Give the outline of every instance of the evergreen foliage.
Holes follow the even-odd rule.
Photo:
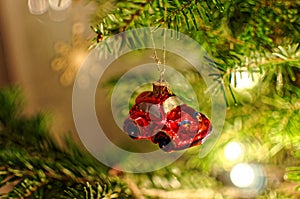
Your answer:
[[[2,89],[0,93],[0,102],[1,106],[0,113],[0,176],[0,188],[7,188],[8,193],[0,194],[1,198],[101,198],[128,198],[130,194],[125,184],[116,178],[111,179],[105,175],[108,169],[96,161],[69,138],[67,138],[63,141],[64,149],[61,148],[49,133],[47,125],[47,117],[40,113],[34,116],[28,117],[22,115],[23,102],[19,89],[12,88]]]
[[[165,27],[188,35],[200,43],[215,62],[222,75],[215,78],[219,83],[219,87],[225,94],[226,100],[229,107],[226,128],[233,125],[237,120],[242,121],[239,130],[238,139],[247,140],[253,146],[262,145],[265,161],[249,154],[248,161],[277,162],[283,161],[298,165],[299,152],[300,146],[298,129],[300,125],[298,120],[299,82],[300,52],[299,46],[300,34],[300,1],[288,0],[274,0],[270,1],[264,0],[211,0],[207,1],[195,0],[184,1],[152,0],[126,0],[122,1],[115,1],[115,9],[99,20],[91,21],[97,34],[103,34],[102,40],[112,35],[130,29],[142,27]],[[238,93],[235,88],[237,76],[246,71],[254,79],[254,74],[258,73],[262,78],[258,85],[250,92]],[[218,149],[223,147],[229,140],[228,134],[224,133],[224,139],[202,163],[194,159],[188,166],[196,165],[210,170]],[[286,179],[300,182],[300,167],[287,167]],[[175,36],[180,40],[180,34]],[[297,160],[291,163],[290,159]],[[280,155],[283,150],[285,155]]]
[[[269,74],[275,72],[279,91],[281,86],[283,73],[287,73],[291,81],[295,81],[294,69],[299,67],[300,58],[299,54],[300,22],[299,16],[300,8],[300,1],[286,1],[276,0],[272,1],[256,0],[217,1],[215,0],[204,1],[194,0],[186,1],[150,0],[125,0],[123,1],[111,1],[115,3],[115,8],[100,19],[95,18],[92,22],[94,31],[102,37],[95,38],[95,45],[99,42],[112,35],[131,29],[143,27],[164,27],[184,33],[190,36],[202,45],[216,64],[222,74],[219,81],[223,84],[227,93],[227,101],[231,96],[237,104],[229,82],[233,77],[232,72],[238,72],[242,70],[252,73]],[[137,42],[141,39],[137,35],[135,40],[127,43]],[[180,34],[175,37],[181,38]]]
[[[198,149],[188,150],[186,154],[174,164],[155,172],[143,174],[126,174],[120,177],[107,177],[109,169],[98,163],[69,138],[63,140],[65,146],[63,150],[49,134],[45,114],[29,117],[22,115],[23,103],[18,89],[3,89],[0,93],[0,187],[11,186],[10,192],[0,195],[4,198],[138,198],[148,197],[152,198],[201,195],[219,198],[233,198],[226,189],[226,181],[219,171],[226,172],[231,165],[221,158],[225,145],[233,140],[243,142],[247,149],[243,161],[265,165],[274,165],[285,169],[285,183],[300,182],[300,137],[299,132],[300,122],[299,118],[300,102],[300,66],[300,1],[290,0],[182,0],[118,0],[86,0],[94,2],[97,6],[95,13],[91,18],[91,25],[96,34],[93,45],[96,46],[110,36],[126,30],[142,27],[164,27],[189,35],[203,46],[222,74],[216,77],[216,85],[225,95],[228,106],[227,115],[224,131],[214,149],[203,159],[198,159]],[[253,79],[257,73],[262,77],[258,85],[252,90],[240,92],[235,89],[237,76],[246,71]],[[269,186],[256,198],[297,198],[297,193],[286,192],[278,187]],[[184,75],[193,80],[193,70]],[[125,43],[139,42],[138,36],[135,41]],[[180,39],[179,33],[176,37]]]

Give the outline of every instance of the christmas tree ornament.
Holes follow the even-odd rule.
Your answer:
[[[201,144],[205,141],[212,131],[212,127],[208,118],[203,114],[194,110],[186,104],[172,92],[164,78],[166,62],[166,26],[164,23],[163,46],[163,64],[161,63],[156,50],[154,39],[151,33],[151,39],[153,47],[153,56],[160,74],[159,81],[153,83],[153,90],[140,93],[135,100],[135,104],[130,109],[128,118],[124,121],[123,130],[132,138],[138,140],[145,139],[149,140],[158,145],[163,151],[170,152],[184,149]],[[165,19],[166,17],[166,6],[165,8]]]
[[[165,81],[153,83],[153,90],[140,93],[135,100],[135,104],[130,109],[128,118],[124,121],[123,130],[132,138],[138,140],[144,139],[149,140],[158,145],[163,151],[170,152],[183,149],[202,144],[208,137],[212,130],[212,126],[208,118],[203,114],[194,110],[186,104],[170,90],[168,85]]]

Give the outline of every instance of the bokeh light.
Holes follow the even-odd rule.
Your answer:
[[[41,15],[48,11],[49,5],[48,0],[28,0],[28,6],[30,13],[36,15]]]
[[[230,178],[233,184],[238,187],[243,188],[250,187],[253,183],[255,179],[255,173],[252,167],[248,164],[243,163],[239,163],[233,167],[230,173]]]
[[[50,7],[49,11],[49,15],[52,20],[58,22],[60,22],[64,20],[68,17],[69,12],[68,11],[72,3],[72,0],[49,0],[49,7]]]
[[[231,75],[230,84],[234,86],[237,90],[248,89],[250,89],[257,85],[257,84],[259,81],[261,75],[259,72],[255,71],[248,71],[247,68],[242,68],[240,69],[235,71],[231,73]]]
[[[266,182],[266,177],[264,173],[263,169],[261,165],[253,164],[241,163],[236,164],[231,170],[230,175],[230,179],[233,184],[237,187],[241,188],[246,189],[254,193],[259,193],[265,188]]]
[[[225,146],[224,151],[224,155],[226,159],[231,161],[235,161],[241,158],[244,154],[244,147],[241,143],[233,141],[231,142],[230,142]]]
[[[84,37],[83,32],[83,25],[79,23],[73,24],[73,34],[71,42],[56,42],[54,48],[56,52],[56,57],[52,61],[51,66],[54,71],[60,72],[60,83],[65,86],[68,86],[72,84],[79,68],[88,55],[89,51],[88,50],[90,43],[90,41]]]

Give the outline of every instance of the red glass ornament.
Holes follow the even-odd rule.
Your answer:
[[[187,105],[169,89],[166,83],[155,82],[153,85],[153,91],[145,91],[138,95],[132,108],[130,109],[128,118],[124,121],[123,130],[132,138],[137,140],[146,139],[151,141],[156,144],[158,144],[161,149],[168,152],[185,149],[194,146],[202,144],[210,134],[212,130],[211,124],[208,118],[203,114],[195,110]]]

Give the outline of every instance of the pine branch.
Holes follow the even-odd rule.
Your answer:
[[[0,102],[1,106],[0,113],[0,145],[1,149],[0,154],[0,188],[8,186],[12,186],[7,193],[1,195],[2,198],[59,198],[65,195],[65,190],[77,184],[84,184],[88,182],[93,184],[97,183],[101,186],[106,186],[107,183],[115,184],[115,188],[109,186],[105,189],[98,191],[103,195],[113,192],[118,195],[129,195],[126,186],[120,181],[108,178],[105,175],[108,169],[85,152],[75,143],[69,138],[63,139],[65,150],[58,146],[56,142],[49,133],[46,118],[42,113],[32,117],[28,117],[21,115],[22,111],[20,93],[19,89],[5,89],[0,91]],[[79,189],[77,193],[83,195],[86,191]]]
[[[169,28],[173,28],[181,31],[184,29],[179,29],[180,24],[185,24],[188,31],[191,31],[189,23],[191,22],[194,24],[194,28],[198,30],[198,19],[201,19],[199,15],[209,17],[209,12],[207,12],[202,7],[201,14],[199,10],[201,6],[199,1],[195,0],[185,1],[174,1],[148,0],[130,0],[126,1],[121,1],[116,4],[116,9],[111,13],[110,13],[100,21],[96,22],[97,25],[94,28],[96,33],[100,33],[106,36],[109,36],[132,28],[145,27],[157,27],[163,24],[167,24]],[[220,7],[222,4],[218,1],[209,1],[204,4],[216,5]],[[204,26],[201,28],[206,29],[206,27]],[[187,22],[186,25],[183,21]],[[178,26],[174,25],[177,24]]]
[[[222,3],[219,1],[206,1],[206,2],[194,0],[184,1],[158,1],[160,0],[146,1],[131,0],[129,1],[121,1],[116,4],[116,9],[101,20],[97,22],[95,28],[96,32],[108,36],[133,28],[149,26],[157,27],[166,24],[168,28],[191,35],[195,39],[207,47],[208,52],[216,59],[220,59],[227,64],[233,61],[228,67],[234,67],[234,61],[230,55],[233,51],[239,54],[245,54],[254,50],[263,50],[270,49],[276,45],[282,45],[284,41],[300,42],[297,39],[299,34],[300,26],[298,29],[299,19],[296,14],[299,12],[300,4],[284,3],[277,1],[267,6],[266,3],[259,1],[246,1],[241,0],[235,1],[225,1]],[[279,25],[274,26],[274,21],[280,21]],[[167,12],[165,17],[165,8]]]
[[[225,132],[222,136],[222,140],[207,157],[205,161],[196,159],[187,159],[186,168],[200,168],[209,173],[213,165],[222,165],[222,161],[218,159],[218,155],[227,143],[233,138],[242,141],[248,150],[245,161],[253,162],[298,165],[300,151],[298,130],[299,124],[297,116],[299,112],[299,100],[300,94],[295,69],[298,69],[300,64],[298,43],[300,42],[300,2],[291,0],[283,1],[278,0],[270,1],[249,0],[221,1],[198,1],[194,0],[184,1],[140,1],[129,0],[116,5],[116,10],[111,13],[98,22],[95,29],[97,34],[103,34],[101,41],[114,34],[133,28],[154,26],[155,27],[164,26],[189,35],[203,46],[210,56],[216,63],[221,75],[215,76],[216,84],[210,88],[217,92],[215,87],[218,86],[225,95],[228,104],[237,104],[229,113],[227,127],[229,132]],[[258,87],[250,91],[242,91],[250,95],[244,103],[242,94],[236,92],[230,80],[242,72],[248,72],[252,78],[254,73],[259,73],[262,77]],[[299,182],[299,166],[287,169],[287,179]],[[155,188],[152,193],[148,188],[145,192],[157,196],[162,188]],[[241,120],[241,128],[232,130],[231,126],[234,126],[237,120]],[[256,154],[264,154],[261,156],[253,157]],[[179,33],[176,38],[180,39]],[[266,198],[270,194],[266,193]],[[196,152],[193,157],[197,156]]]
[[[66,195],[67,196],[61,197],[66,199],[68,198],[87,199],[91,199],[110,198],[110,199],[117,198],[122,198],[120,199],[130,198],[129,194],[125,192],[120,192],[120,190],[125,190],[127,189],[124,183],[116,181],[108,181],[101,184],[97,182],[93,184],[91,184],[88,182],[75,184],[65,190]]]
[[[215,62],[218,68],[224,76],[222,77],[224,85],[220,84],[219,87],[229,92],[229,96],[235,97],[228,81],[229,73],[237,69],[237,66],[246,65],[250,72],[253,67],[249,67],[243,59],[248,57],[251,53],[256,52],[253,58],[258,59],[259,57],[269,61],[260,63],[256,60],[255,65],[262,71],[267,71],[272,67],[276,67],[284,64],[288,67],[283,67],[283,71],[286,71],[293,82],[295,79],[291,65],[297,65],[300,60],[294,57],[279,63],[275,56],[281,60],[280,53],[274,52],[272,60],[267,56],[278,46],[284,46],[299,42],[297,35],[300,35],[298,25],[300,22],[297,13],[300,12],[300,2],[295,3],[276,1],[269,4],[261,1],[245,1],[241,0],[235,1],[201,1],[197,0],[181,1],[161,1],[157,0],[149,1],[131,0],[118,2],[114,11],[102,19],[94,29],[98,36],[98,42],[112,35],[132,28],[153,26],[158,27],[165,24],[167,28],[176,30],[177,33],[182,32],[188,34],[197,41],[204,47]],[[121,48],[124,44],[135,47],[134,43],[141,44],[144,39],[142,35],[134,35],[134,41],[122,41]],[[280,82],[282,71],[277,78]],[[274,26],[274,21],[279,21],[278,25]],[[180,33],[175,36],[180,40]],[[279,93],[282,86],[277,86]]]
[[[282,96],[287,96],[293,93],[298,95],[298,90],[293,84],[298,84],[295,72],[299,68],[300,60],[300,50],[299,45],[297,42],[296,44],[284,46],[279,46],[275,48],[270,52],[263,52],[255,51],[246,56],[235,54],[236,57],[239,62],[240,63],[236,63],[234,67],[225,70],[221,72],[222,75],[216,77],[216,80],[222,84],[224,88],[226,94],[227,102],[231,96],[235,105],[237,102],[236,98],[236,94],[231,87],[236,87],[236,81],[237,77],[241,75],[241,73],[246,73],[254,80],[254,75],[258,74],[261,80],[258,82],[259,88],[256,87],[257,92],[261,92],[265,95],[274,94],[278,94]]]
[[[90,3],[90,2],[94,4],[95,9],[94,13],[91,15],[90,20],[91,24],[96,21],[99,21],[109,13],[111,13],[115,8],[116,10],[116,0],[85,0],[86,4]]]

